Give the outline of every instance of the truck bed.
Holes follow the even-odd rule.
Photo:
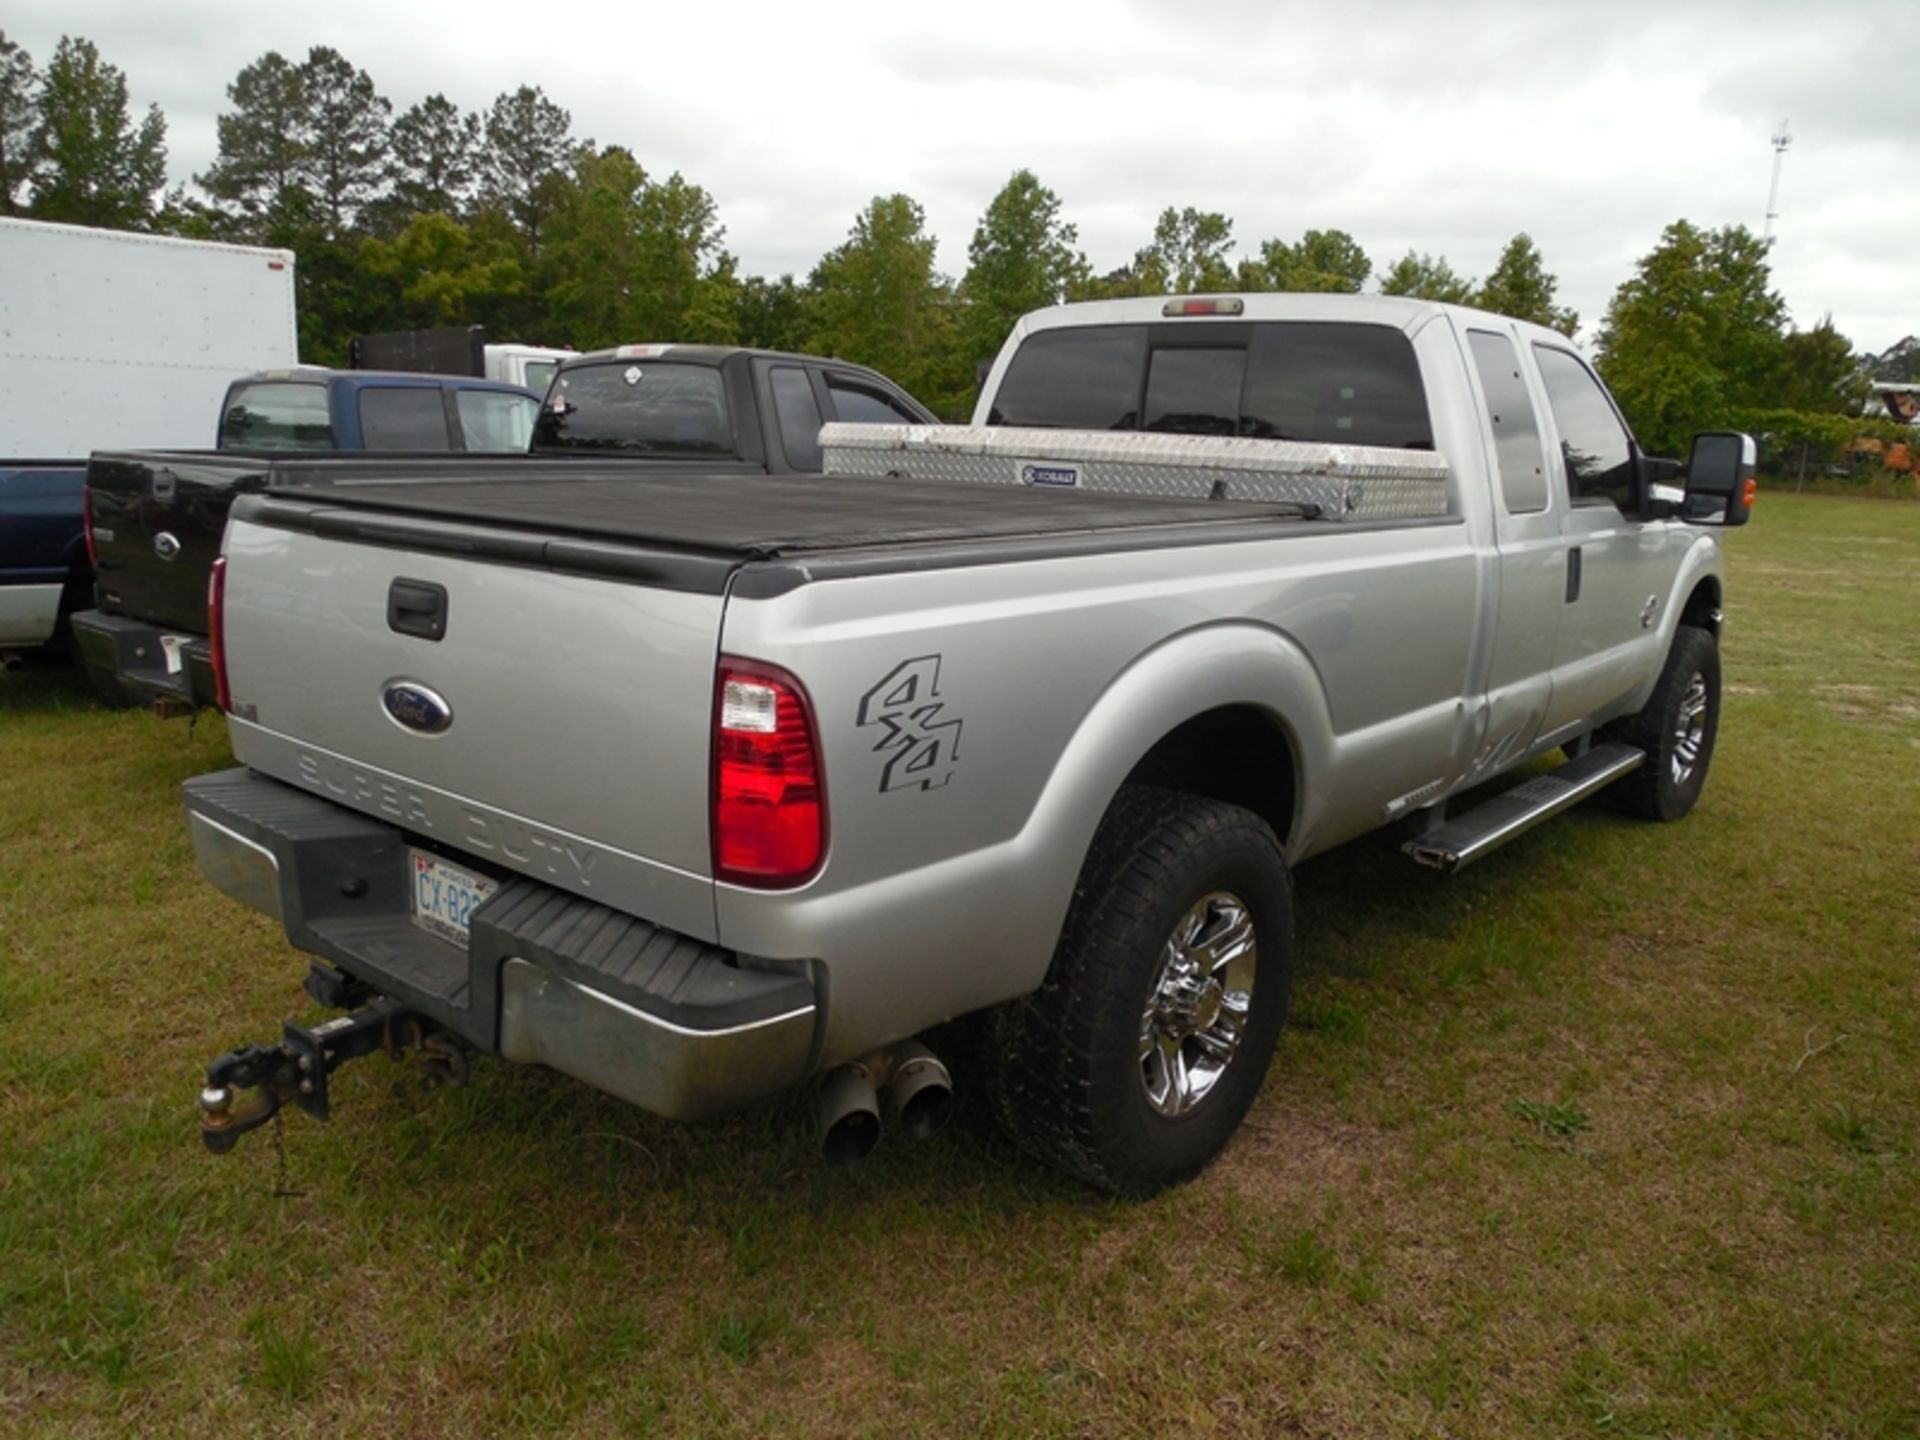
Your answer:
[[[842,477],[581,472],[581,466],[527,460],[512,478],[421,480],[395,478],[331,488],[322,496],[305,489],[270,487],[267,498],[316,502],[315,525],[325,527],[329,512],[365,512],[672,549],[743,561],[965,541],[1019,541],[1102,533],[1214,527],[1235,522],[1308,520],[1313,508],[1292,502],[1198,501],[1101,493],[1068,493],[923,481]],[[292,518],[277,506],[260,517]]]

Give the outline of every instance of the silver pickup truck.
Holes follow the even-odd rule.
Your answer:
[[[286,1101],[326,1116],[329,1071],[355,1055],[418,1046],[438,1078],[461,1080],[474,1053],[545,1064],[668,1117],[697,1117],[820,1075],[828,1156],[864,1154],[889,1108],[908,1134],[934,1129],[950,1098],[946,1068],[917,1036],[951,1018],[985,1010],[984,1084],[1008,1129],[1036,1155],[1096,1185],[1137,1194],[1191,1175],[1225,1145],[1260,1089],[1288,1006],[1292,866],[1382,824],[1402,824],[1413,861],[1453,868],[1596,791],[1653,820],[1686,815],[1704,784],[1719,710],[1720,530],[1747,518],[1754,450],[1746,436],[1701,436],[1687,467],[1642,456],[1601,383],[1565,337],[1488,314],[1405,299],[1265,295],[1070,305],[1024,318],[995,362],[972,426],[826,433],[827,476],[499,476],[254,495],[236,503],[214,585],[211,633],[238,768],[188,782],[185,805],[203,871],[220,889],[277,917],[312,962],[307,989],[351,1014],[222,1056],[201,1095],[203,1138],[223,1150]],[[1449,800],[1510,770],[1518,783],[1464,814]]]

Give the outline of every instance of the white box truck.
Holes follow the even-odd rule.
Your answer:
[[[91,574],[83,536],[82,493],[87,455],[96,448],[210,446],[226,387],[241,374],[296,364],[294,256],[290,251],[0,218],[0,655],[59,639],[65,616],[87,600]]]

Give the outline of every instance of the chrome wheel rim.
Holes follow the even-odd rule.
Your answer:
[[[1671,778],[1676,785],[1685,784],[1698,764],[1706,728],[1708,705],[1707,689],[1704,676],[1696,671],[1692,676],[1679,707],[1670,762]]]
[[[1178,920],[1163,947],[1160,966],[1143,1011],[1139,1037],[1139,1061],[1142,1086],[1150,1105],[1163,1116],[1180,1116],[1202,1103],[1218,1084],[1244,1039],[1257,960],[1257,942],[1251,914],[1244,902],[1231,892],[1215,891],[1198,901]]]

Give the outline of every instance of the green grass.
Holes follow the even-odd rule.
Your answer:
[[[1682,825],[1649,828],[1583,809],[1450,881],[1413,869],[1381,835],[1302,866],[1297,1018],[1243,1135],[1196,1183],[1145,1204],[1108,1202],[1022,1162],[967,1100],[949,1133],[924,1147],[888,1141],[865,1167],[829,1173],[814,1161],[805,1094],[701,1127],[672,1127],[544,1071],[482,1064],[468,1089],[422,1094],[413,1071],[373,1058],[339,1073],[333,1124],[286,1121],[290,1196],[278,1196],[270,1135],[217,1159],[197,1145],[192,1104],[205,1061],[299,1013],[303,964],[270,926],[199,882],[180,818],[177,783],[228,761],[221,727],[97,710],[69,677],[36,670],[0,677],[0,1434],[722,1435],[1915,1436],[1920,1416],[1920,506],[1768,495],[1730,549],[1725,726],[1702,807]]]

